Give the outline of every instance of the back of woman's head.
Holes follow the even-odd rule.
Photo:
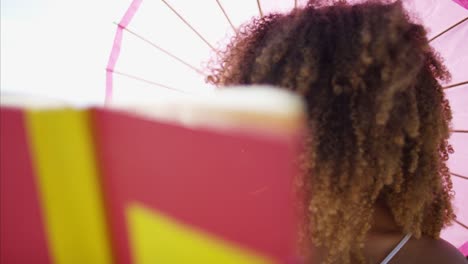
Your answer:
[[[439,81],[448,81],[449,74],[429,45],[424,27],[412,22],[400,3],[387,3],[380,1],[370,1],[352,6],[342,2],[332,4],[310,3],[304,8],[294,10],[288,14],[275,14],[256,19],[243,27],[217,59],[207,80],[217,85],[270,84],[289,89],[303,95],[306,100],[309,119],[310,137],[308,141],[308,153],[304,160],[308,172],[303,181],[308,219],[304,232],[305,238],[327,250],[327,261],[345,263],[351,260],[363,261],[362,249],[365,236],[371,227],[373,210],[376,202],[381,201],[388,207],[396,223],[405,232],[418,236],[425,235],[437,238],[442,227],[454,218],[451,206],[451,183],[446,161],[451,150],[447,142],[451,112]]]

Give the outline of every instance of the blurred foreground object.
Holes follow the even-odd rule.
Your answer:
[[[159,101],[151,106],[115,106],[111,109],[75,109],[68,107],[22,107],[8,98],[2,98],[0,148],[1,162],[0,263],[290,263],[295,254],[295,223],[292,202],[291,184],[296,172],[294,164],[303,127],[304,114],[302,103],[298,97],[272,88],[231,88],[192,98]]]

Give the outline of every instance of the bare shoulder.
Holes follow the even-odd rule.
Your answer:
[[[465,258],[458,249],[448,242],[442,239],[437,239],[437,240],[429,238],[422,238],[423,245],[427,246],[427,249],[430,250],[432,258],[442,261],[445,260],[444,262],[437,262],[440,263],[461,263],[466,264],[467,262]]]
[[[418,239],[413,239],[408,243],[408,247],[404,251],[402,255],[403,259],[417,263],[436,264],[440,263],[463,264],[467,264],[468,262],[464,256],[452,245],[446,241],[442,239],[435,239],[424,237]],[[402,263],[414,263],[412,262],[402,261]]]

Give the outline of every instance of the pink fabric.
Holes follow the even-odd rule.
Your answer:
[[[468,0],[454,0],[454,1],[462,6],[466,9],[468,9]]]
[[[464,243],[459,249],[464,255],[464,256],[468,256],[468,241]]]
[[[113,83],[113,71],[117,61],[120,54],[121,45],[123,34],[123,30],[130,22],[137,11],[142,1],[143,0],[133,0],[131,4],[127,10],[119,23],[118,27],[117,27],[111,52],[108,62],[106,70],[106,85],[105,102],[106,106],[110,101],[112,97]]]

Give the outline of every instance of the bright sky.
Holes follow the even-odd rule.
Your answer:
[[[104,94],[105,76],[105,68],[112,43],[115,26],[111,22],[117,20],[125,10],[128,1],[120,0],[106,0],[94,1],[90,0],[72,1],[44,0],[1,0],[1,83],[0,87],[2,94],[23,94],[43,96],[60,99],[76,103],[102,102]]]
[[[113,23],[120,20],[131,0],[83,0],[79,1],[63,0],[1,0],[1,77],[0,88],[2,94],[23,94],[57,99],[79,104],[103,104],[105,89],[105,70],[111,49],[116,27]],[[204,64],[210,56],[210,49],[202,42],[160,1],[144,1],[129,27],[199,68],[203,68]],[[125,32],[122,47],[122,52],[116,67],[120,71],[187,91],[201,91],[206,87],[201,76],[129,34]],[[211,0],[188,1],[184,0],[171,0],[170,2],[177,9],[215,45],[231,29],[215,1]],[[114,76],[114,96],[115,100],[132,98],[142,100],[170,92],[159,87],[144,85],[140,82],[123,77]],[[224,6],[236,25],[246,21],[253,15],[258,15],[256,1],[224,1]],[[269,0],[263,9],[292,7],[294,1]]]

